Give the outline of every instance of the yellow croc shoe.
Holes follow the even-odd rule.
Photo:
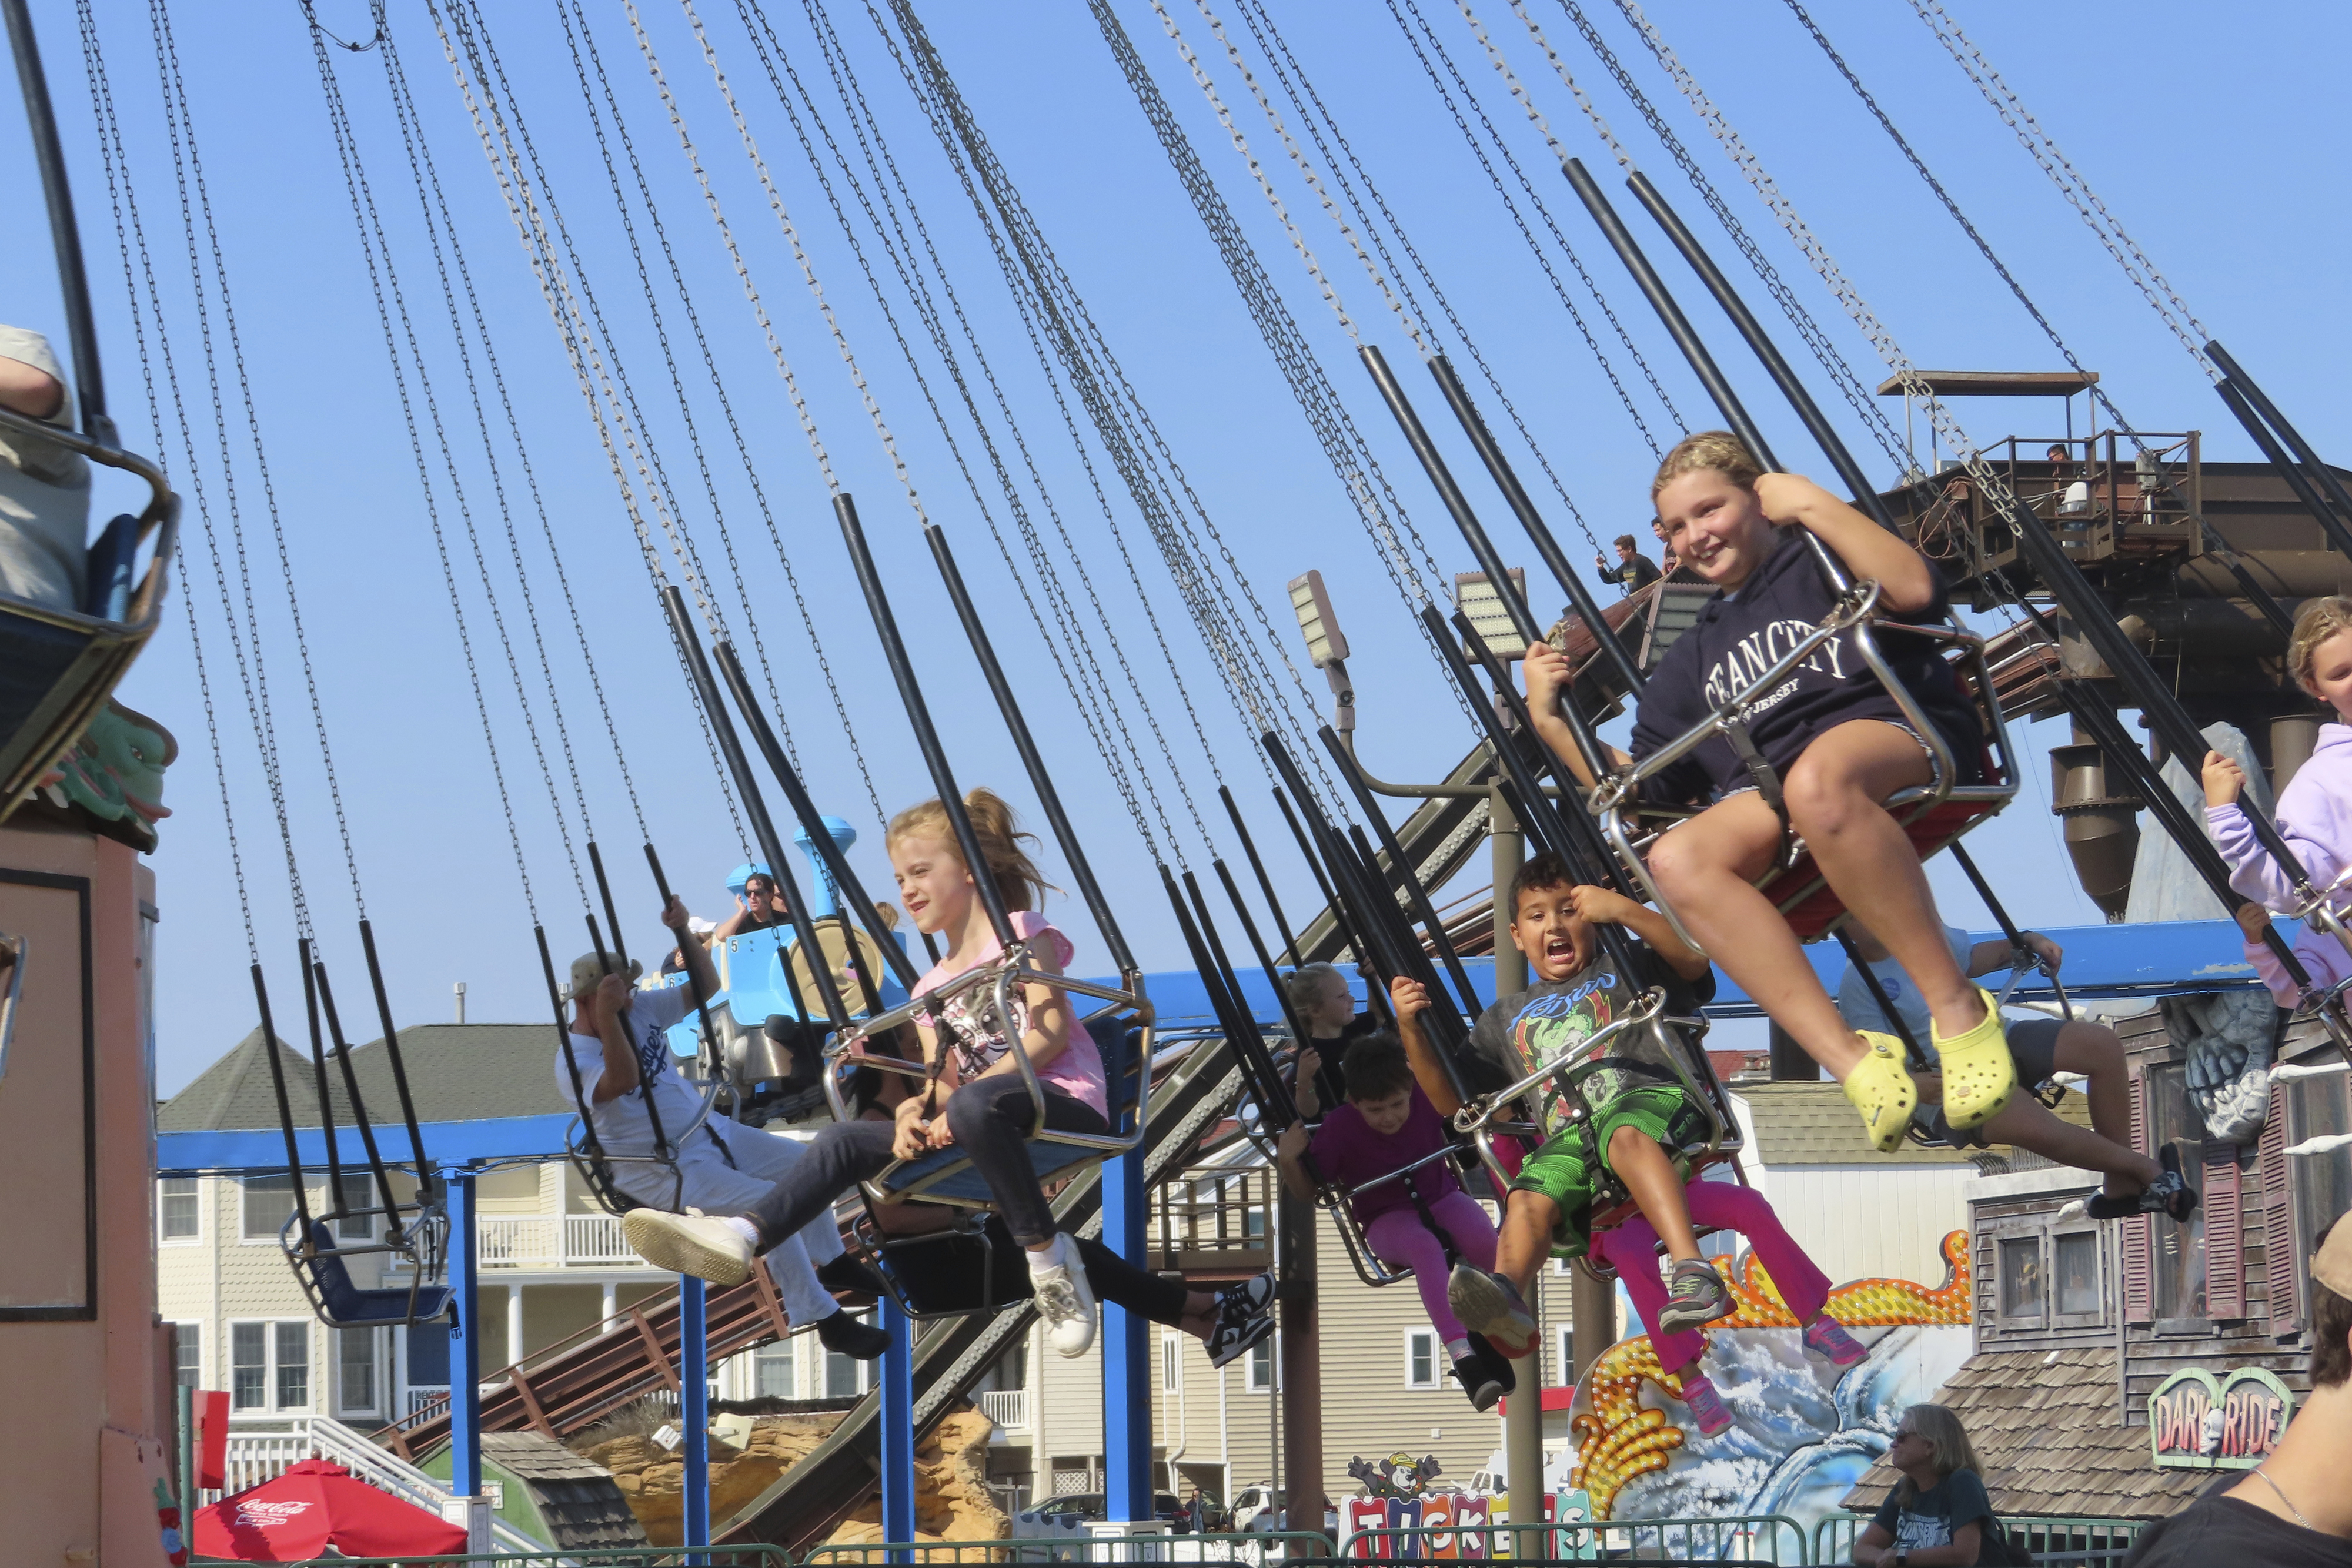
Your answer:
[[[1999,1113],[2007,1103],[2015,1085],[2015,1070],[1998,1005],[1990,994],[1978,988],[1986,1015],[1977,1026],[1950,1040],[1931,1031],[1943,1074],[1945,1119],[1955,1130],[1974,1127]]]
[[[1900,1146],[1917,1103],[1917,1089],[1905,1065],[1903,1046],[1894,1036],[1862,1030],[1856,1033],[1870,1048],[1870,1052],[1847,1076],[1842,1084],[1846,1096],[1864,1118],[1867,1138],[1879,1153],[1891,1153]]]

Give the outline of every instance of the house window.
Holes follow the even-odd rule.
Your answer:
[[[1175,1392],[1181,1387],[1181,1343],[1178,1335],[1167,1334],[1160,1340],[1161,1360],[1161,1384],[1163,1391]]]
[[[1276,1386],[1275,1337],[1270,1336],[1252,1348],[1246,1361],[1245,1391],[1253,1393],[1271,1392]]]
[[[1422,1389],[1438,1387],[1440,1372],[1437,1337],[1433,1329],[1408,1330],[1405,1335],[1405,1385],[1409,1388]]]
[[[868,1373],[872,1364],[828,1350],[824,1364],[824,1397],[841,1397],[860,1395],[866,1392]],[[869,1321],[866,1315],[860,1315],[859,1322]]]
[[[247,1241],[278,1241],[288,1218],[295,1213],[294,1190],[290,1175],[242,1177],[240,1203],[240,1239]]]
[[[2162,1223],[2151,1225],[2151,1256],[2156,1314],[2158,1319],[2201,1319],[2207,1316],[2204,1212],[2201,1206],[2187,1224]],[[2169,1145],[2177,1148],[2183,1173],[2193,1187],[2201,1182],[2204,1128],[2201,1115],[2189,1096],[2182,1065],[2151,1069],[2147,1079],[2150,1155]]]
[[[180,1322],[173,1324],[175,1381],[179,1386],[194,1389],[201,1387],[204,1326],[199,1322]]]
[[[345,1328],[337,1330],[339,1402],[343,1413],[372,1415],[379,1412],[377,1332],[371,1328]]]
[[[2057,1235],[2053,1238],[2051,1275],[2054,1292],[2056,1312],[2061,1316],[2098,1315],[2103,1312],[2098,1232],[2086,1230]]]
[[[201,1200],[197,1177],[163,1177],[159,1182],[158,1216],[159,1239],[166,1243],[198,1240],[201,1233]]]
[[[1571,1385],[1575,1380],[1575,1348],[1572,1324],[1555,1325],[1557,1364],[1554,1385],[1561,1386]]]
[[[755,1397],[795,1397],[795,1344],[792,1339],[781,1339],[759,1347],[753,1354],[753,1393]]]
[[[341,1177],[340,1207],[345,1212],[335,1221],[334,1234],[337,1239],[369,1239],[375,1234],[375,1216],[363,1212],[373,1207],[373,1181],[369,1175],[346,1173]]]
[[[1999,1245],[1999,1267],[2002,1316],[2006,1319],[2039,1318],[2042,1315],[2044,1294],[2041,1237],[2037,1234],[2002,1239]]]
[[[310,1405],[310,1323],[307,1320],[269,1322],[240,1322],[230,1325],[232,1408],[238,1411],[305,1410]]]

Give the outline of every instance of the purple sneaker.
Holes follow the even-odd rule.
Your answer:
[[[1710,1380],[1698,1372],[1688,1372],[1681,1379],[1681,1396],[1688,1407],[1702,1435],[1712,1437],[1727,1430],[1732,1424],[1732,1416]]]
[[[1802,1342],[1806,1350],[1822,1356],[1836,1367],[1849,1367],[1862,1361],[1867,1354],[1864,1346],[1855,1339],[1832,1317],[1823,1312],[1803,1330]]]

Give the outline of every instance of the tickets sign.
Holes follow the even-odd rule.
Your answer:
[[[2197,1469],[2245,1469],[2256,1465],[2273,1450],[2291,1418],[2294,1396],[2274,1375],[2260,1367],[2236,1368],[2219,1377],[2200,1368],[2186,1368],[2168,1376],[2149,1397],[2148,1422],[2153,1462],[2157,1467]]]

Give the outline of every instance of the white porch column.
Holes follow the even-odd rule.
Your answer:
[[[508,1285],[507,1321],[507,1356],[509,1364],[520,1362],[522,1356],[524,1323],[523,1287],[520,1282]]]
[[[601,1330],[609,1331],[614,1327],[618,1319],[617,1283],[613,1281],[606,1281],[602,1288],[602,1314]]]

